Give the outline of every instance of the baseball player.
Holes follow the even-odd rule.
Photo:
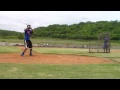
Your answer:
[[[104,47],[104,53],[106,51],[107,53],[108,45],[108,36],[106,35],[104,39],[104,45],[103,49]]]
[[[32,43],[30,39],[31,34],[33,33],[33,28],[32,30],[31,25],[27,25],[27,27],[28,28],[24,29],[24,42],[25,48],[21,55],[22,56],[24,56],[25,53],[28,48],[30,48],[30,52],[29,55],[32,56]]]

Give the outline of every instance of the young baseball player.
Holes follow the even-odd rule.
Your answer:
[[[33,28],[32,30],[31,25],[27,25],[27,27],[28,28],[24,29],[24,42],[25,48],[21,55],[22,56],[24,56],[25,53],[28,48],[30,48],[30,52],[29,55],[32,56],[32,43],[30,39],[31,34],[33,33]]]

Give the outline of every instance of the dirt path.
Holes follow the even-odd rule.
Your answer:
[[[12,54],[0,54],[0,63],[20,63],[31,64],[29,63],[34,64],[105,64],[114,63],[110,60],[102,58],[90,57],[85,56],[71,55],[63,55],[47,54],[39,54],[35,52],[33,52],[34,55],[33,56],[29,56],[28,50],[25,54],[26,55],[22,57],[21,58],[20,53]],[[23,50],[23,47],[18,47],[22,50]]]

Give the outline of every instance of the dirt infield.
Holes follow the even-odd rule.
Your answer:
[[[52,54],[39,54],[35,52],[33,52],[33,56],[29,56],[28,50],[25,54],[26,55],[22,57],[21,55],[20,57],[20,53],[10,54],[0,54],[0,63],[17,63],[32,64],[105,64],[114,63],[110,60],[102,58],[90,57],[85,56],[73,55],[60,55],[56,54],[58,55]],[[23,47],[18,47],[22,50],[23,50]]]

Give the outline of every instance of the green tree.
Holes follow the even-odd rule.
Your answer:
[[[18,35],[18,39],[24,39],[24,37],[23,33],[21,33]]]

